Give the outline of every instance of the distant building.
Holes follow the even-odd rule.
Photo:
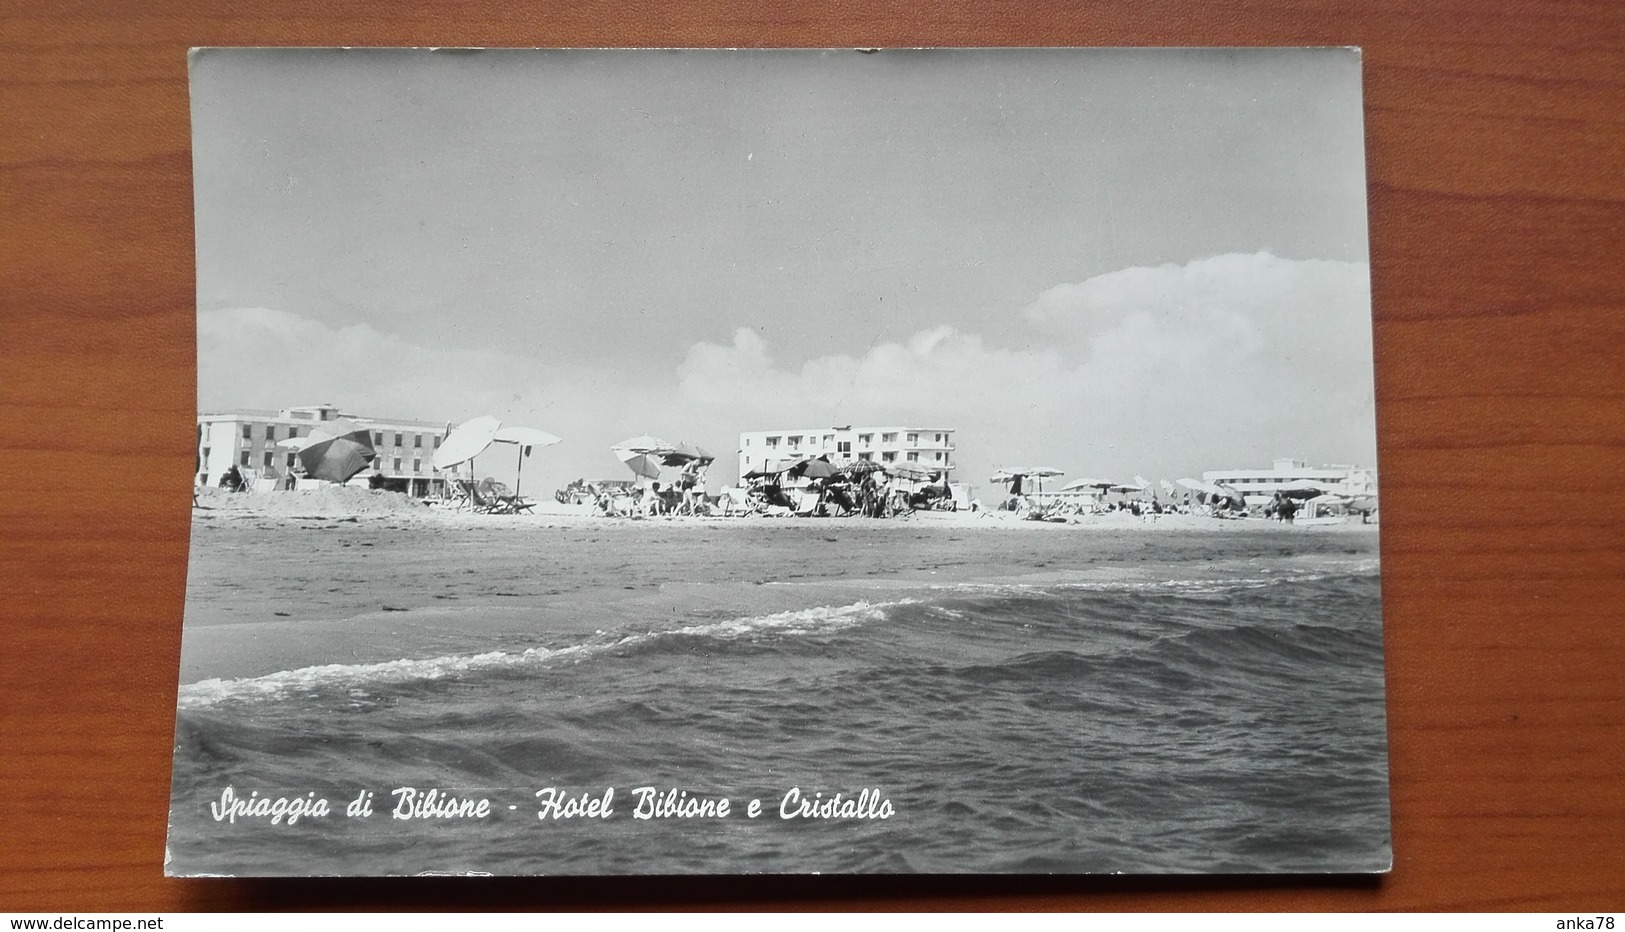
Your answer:
[[[404,480],[409,494],[424,497],[443,493],[446,478],[434,471],[432,457],[450,427],[447,423],[357,416],[341,412],[332,405],[287,407],[279,410],[237,409],[215,412],[200,412],[197,419],[196,483],[206,486],[215,486],[234,465],[247,477],[284,478],[292,473],[297,454],[286,447],[277,447],[279,441],[306,436],[322,422],[345,419],[371,431],[377,458],[365,477],[376,471],[388,479]]]
[[[840,465],[862,460],[884,463],[905,461],[948,474],[956,468],[954,430],[949,428],[889,427],[847,427],[750,431],[740,433],[739,474],[741,481],[747,473],[764,469],[776,470],[804,458],[827,456],[830,462]]]
[[[1338,494],[1349,496],[1377,495],[1376,469],[1344,465],[1326,465],[1311,468],[1305,461],[1288,458],[1277,458],[1271,469],[1233,469],[1205,471],[1202,475],[1203,481],[1224,484],[1242,493],[1249,505],[1267,503],[1277,492],[1294,482],[1311,481],[1330,486]]]

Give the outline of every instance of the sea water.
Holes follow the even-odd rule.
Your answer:
[[[178,874],[577,874],[724,872],[1298,872],[1386,870],[1390,855],[1379,577],[1375,558],[1316,556],[1181,566],[1115,577],[867,587],[807,586],[794,610],[750,613],[738,583],[711,582],[713,598],[688,598],[663,617],[647,603],[606,609],[586,633],[485,634],[451,652],[370,662],[325,664],[184,685],[179,694],[169,871]],[[440,623],[469,629],[496,605],[460,605]],[[298,821],[271,816],[279,800],[284,817],[302,799]]]

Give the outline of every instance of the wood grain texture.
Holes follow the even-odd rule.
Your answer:
[[[1587,912],[1625,907],[1625,494],[1625,69],[1625,8],[1616,2],[1138,0],[1106,3],[726,2],[451,5],[266,1],[225,10],[206,3],[0,4],[0,622],[0,910],[633,907],[1111,909],[1540,909]],[[543,45],[548,46],[1358,45],[1364,48],[1379,412],[1395,869],[1386,879],[859,878],[536,881],[175,881],[161,877],[191,480],[195,377],[192,214],[185,49],[192,45]]]

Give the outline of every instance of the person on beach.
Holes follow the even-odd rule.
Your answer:
[[[1277,509],[1282,521],[1287,524],[1292,524],[1296,513],[1298,509],[1296,502],[1289,498],[1283,497]]]

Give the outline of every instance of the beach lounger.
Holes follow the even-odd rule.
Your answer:
[[[725,515],[745,515],[760,514],[760,509],[756,508],[751,502],[748,490],[741,488],[729,486],[724,486],[719,491],[719,496]]]
[[[811,517],[816,515],[821,501],[820,495],[816,492],[809,490],[802,490],[794,511],[796,517]]]

